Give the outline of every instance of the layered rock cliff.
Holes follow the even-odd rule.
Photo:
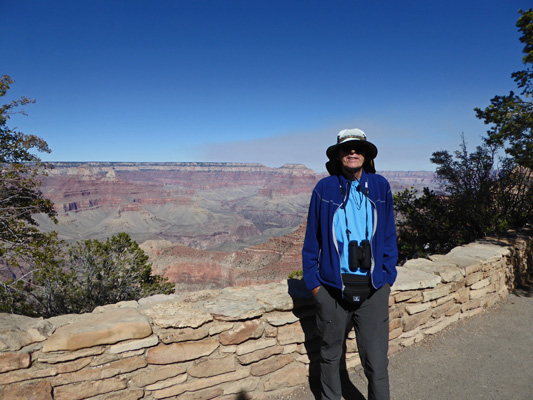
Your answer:
[[[301,252],[303,241],[305,225],[301,225],[297,230],[287,235],[272,238],[266,243],[248,247],[242,250],[233,252],[213,251],[194,249],[186,246],[173,244],[167,241],[146,241],[141,246],[150,257],[153,264],[154,273],[168,277],[170,281],[176,282],[177,292],[221,288],[232,286],[246,286],[280,281],[287,278],[290,273],[301,268]]]
[[[310,192],[320,176],[301,165],[286,165],[280,168],[269,168],[258,164],[207,163],[53,163],[54,168],[47,178],[43,179],[42,189],[45,196],[54,202],[58,215],[59,224],[55,225],[43,217],[37,218],[43,230],[57,230],[64,240],[77,240],[91,238],[101,239],[120,232],[126,232],[139,242],[156,239],[165,240],[199,249],[242,248],[292,231],[301,224],[306,215]]]
[[[316,182],[325,175],[316,173],[302,165],[285,165],[280,168],[271,168],[258,164],[219,163],[53,163],[54,169],[43,181],[42,190],[45,196],[53,201],[57,210],[59,223],[55,225],[43,216],[37,216],[41,229],[58,231],[61,238],[70,241],[93,238],[102,239],[124,231],[142,245],[151,258],[155,272],[170,278],[180,290],[190,291],[199,289],[276,282],[287,277],[289,273],[301,268],[301,250],[304,226],[311,192]],[[385,171],[380,173],[388,179],[394,192],[410,187],[420,189],[425,186],[434,188],[436,183],[433,173],[422,171]]]

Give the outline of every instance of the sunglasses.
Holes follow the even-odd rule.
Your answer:
[[[339,151],[345,152],[346,153],[350,153],[353,149],[357,154],[361,154],[364,155],[365,153],[365,146],[360,144],[354,143],[347,143],[340,146],[339,147]]]

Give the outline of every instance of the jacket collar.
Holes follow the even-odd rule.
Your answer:
[[[343,174],[339,174],[338,176],[343,187],[346,187],[347,182],[348,184],[349,182],[350,186],[352,181],[348,180]],[[362,174],[360,179],[359,180],[360,183],[369,181],[368,180],[368,179],[366,171],[362,170]]]

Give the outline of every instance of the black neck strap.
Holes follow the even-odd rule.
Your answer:
[[[350,242],[350,235],[351,231],[348,228],[348,221],[346,208],[350,192],[347,192],[345,196],[344,190],[340,176],[339,177],[339,185],[341,192],[342,199],[343,197],[341,208],[345,209],[344,210],[346,227],[346,231],[348,242]],[[369,236],[368,227],[368,184],[366,180],[365,185],[365,189],[363,197],[363,201],[365,202],[365,217],[366,221],[365,228],[365,237],[367,241]],[[361,189],[362,187],[360,180],[356,179]]]

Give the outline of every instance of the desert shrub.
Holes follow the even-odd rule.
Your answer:
[[[302,279],[303,277],[303,270],[297,270],[289,273],[288,278],[289,279]]]
[[[61,256],[50,257],[32,270],[31,279],[11,280],[8,284],[10,289],[6,291],[5,286],[0,286],[0,311],[36,316],[49,317],[61,314],[91,312],[98,306],[131,300],[137,300],[155,294],[170,294],[174,292],[174,285],[165,278],[152,274],[151,265],[148,261],[148,257],[135,241],[126,233],[120,233],[104,241],[88,240],[77,243]]]
[[[92,311],[96,306],[130,300],[137,300],[141,298],[160,293],[167,294],[173,293],[174,285],[165,278],[152,274],[151,264],[148,263],[149,258],[139,246],[127,233],[120,233],[104,241],[90,240],[80,242],[69,250],[69,268],[75,275],[72,286],[73,295],[72,300],[72,306],[75,306],[77,312]]]

